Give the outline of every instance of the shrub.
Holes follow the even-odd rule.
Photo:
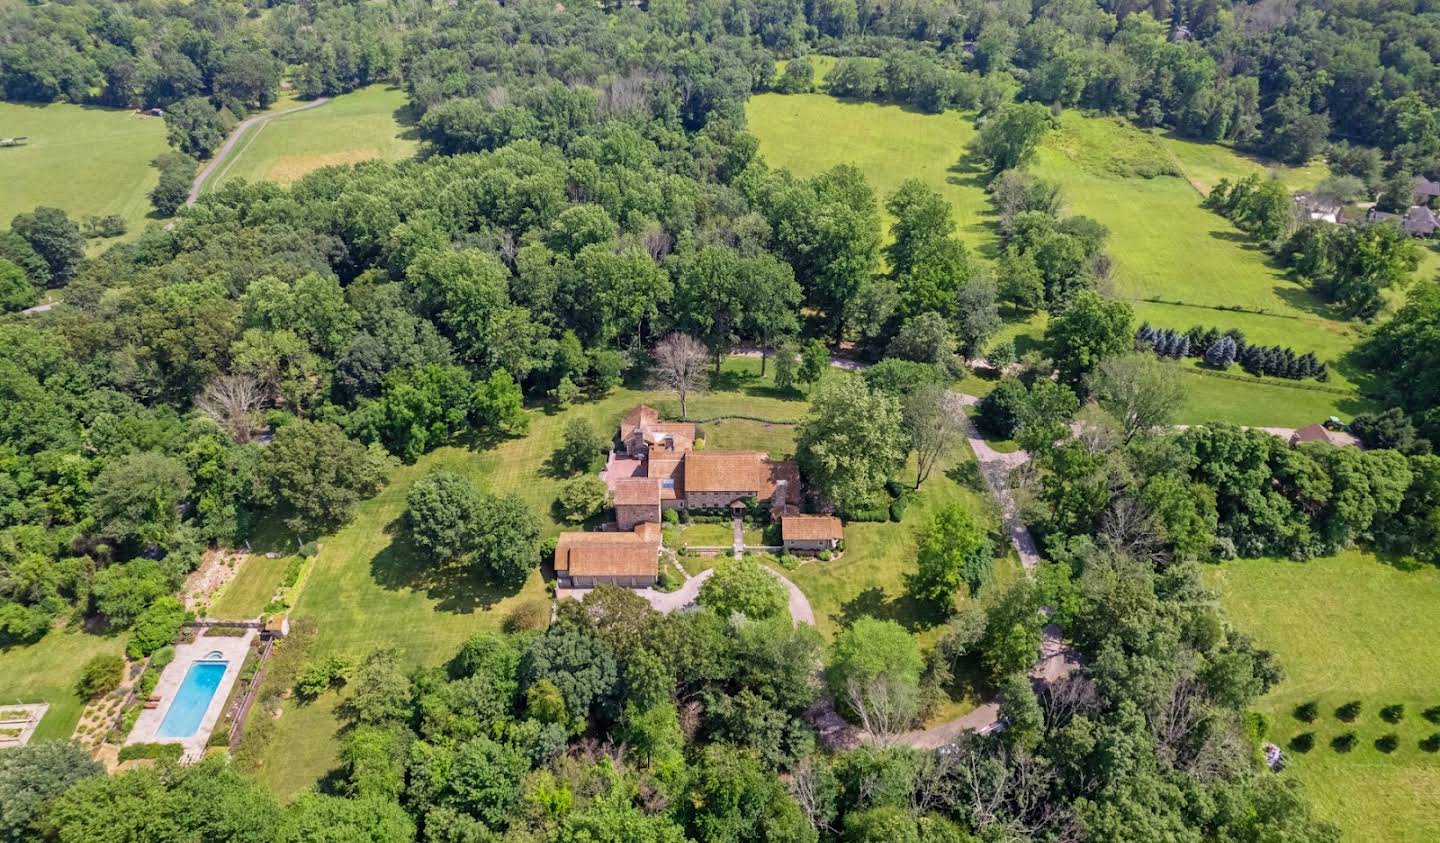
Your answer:
[[[282,582],[283,586],[287,588],[293,587],[297,583],[301,573],[305,560],[304,556],[297,556],[290,559],[285,572]]]
[[[1435,753],[1440,750],[1440,732],[1437,732],[1422,740],[1419,745],[1422,750],[1428,753]]]
[[[90,699],[96,698],[116,689],[121,684],[124,668],[124,661],[119,655],[96,655],[85,663],[75,689],[80,696]]]
[[[1303,722],[1310,723],[1314,722],[1318,716],[1318,702],[1311,700],[1296,706],[1294,713],[1295,718]]]
[[[1431,723],[1440,724],[1440,706],[1433,706],[1427,709],[1421,714],[1425,719]]]
[[[1354,722],[1358,717],[1362,709],[1362,703],[1359,701],[1350,701],[1337,708],[1335,713],[1337,718],[1346,723]]]
[[[160,675],[159,671],[152,667],[145,669],[137,683],[136,690],[137,697],[148,697],[153,691],[158,682]]]
[[[823,550],[819,552],[818,557],[820,561],[829,561],[833,558],[833,554],[828,550]]]
[[[175,656],[175,649],[173,645],[168,644],[154,651],[150,658],[150,666],[158,671],[161,670],[173,661]]]
[[[353,667],[351,660],[339,656],[331,655],[320,661],[307,664],[296,681],[294,689],[297,696],[306,701],[314,700],[327,689],[343,684]]]
[[[1391,724],[1396,724],[1404,720],[1405,708],[1404,704],[1393,704],[1383,707],[1380,711],[1380,715],[1382,719]]]
[[[229,745],[231,734],[231,726],[223,726],[225,727],[215,729],[207,740],[206,747],[225,747]]]
[[[298,548],[299,557],[306,558],[314,557],[318,552],[318,544],[314,541],[307,541]]]
[[[1356,734],[1352,731],[1336,736],[1331,742],[1331,746],[1336,752],[1347,753],[1353,749],[1357,741]]]
[[[179,600],[170,596],[162,596],[153,601],[136,620],[132,628],[131,639],[127,646],[127,654],[134,660],[150,654],[173,640],[180,627],[188,617],[188,612]]]
[[[1377,750],[1387,754],[1393,752],[1398,746],[1399,741],[1397,735],[1393,733],[1388,733],[1375,740],[1374,744]]]
[[[609,492],[605,481],[594,475],[585,475],[569,481],[562,487],[557,499],[557,505],[562,518],[570,523],[579,524],[598,514],[610,504]]]
[[[673,509],[665,509],[662,514],[662,519],[665,524],[675,525],[679,523],[679,515],[677,510],[672,508]]]
[[[892,500],[889,507],[889,512],[890,520],[897,523],[902,521],[910,499],[905,495],[901,495]]]
[[[548,602],[539,600],[528,600],[516,606],[505,619],[504,628],[506,632],[512,633],[543,630],[548,626],[550,617],[550,606]]]
[[[1307,753],[1312,749],[1315,743],[1315,736],[1313,732],[1304,732],[1294,736],[1289,743],[1289,748],[1294,751],[1302,754]]]
[[[119,750],[118,759],[122,763],[127,761],[139,759],[161,759],[173,761],[178,761],[182,754],[184,748],[181,744],[169,743],[135,743],[123,747]]]
[[[243,637],[249,631],[246,627],[232,626],[211,626],[203,629],[202,634],[205,637]]]

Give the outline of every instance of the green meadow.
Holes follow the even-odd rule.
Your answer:
[[[123,655],[126,639],[124,635],[100,636],[78,631],[54,629],[34,644],[0,649],[0,707],[15,703],[48,702],[50,707],[38,727],[33,740],[68,739],[80,718],[85,702],[74,690],[85,663],[96,655]]]
[[[138,115],[134,111],[61,104],[37,105],[0,102],[0,137],[28,136],[25,145],[0,149],[0,228],[7,227],[13,216],[42,205],[60,208],[79,221],[90,215],[119,215],[126,220],[131,235],[143,229],[151,209],[148,194],[158,181],[158,174],[149,162],[167,150],[163,119]]]
[[[1226,420],[1248,425],[1300,426],[1334,415],[1347,418],[1370,407],[1357,391],[1364,381],[1347,354],[1363,336],[1363,326],[1337,317],[1325,303],[1291,279],[1227,220],[1202,208],[1195,182],[1239,177],[1268,168],[1225,147],[1184,142],[1141,130],[1124,121],[1067,111],[1039,150],[1032,168],[1037,174],[1062,184],[1066,213],[1090,216],[1109,227],[1112,270],[1106,285],[1111,294],[1131,302],[1137,321],[1180,330],[1199,325],[1241,329],[1251,341],[1311,351],[1329,364],[1331,379],[1325,384],[1205,376],[1196,371],[1181,422]],[[932,115],[881,104],[844,101],[822,94],[792,95],[766,94],[751,98],[747,111],[750,128],[761,140],[761,152],[769,163],[807,177],[841,163],[855,164],[865,172],[881,201],[907,177],[923,178],[954,204],[958,235],[984,258],[996,257],[999,233],[978,172],[961,161],[975,132],[969,115],[954,112]],[[1306,187],[1326,174],[1320,164],[1304,168],[1269,168],[1289,184]],[[1031,319],[1003,330],[1019,347],[1033,347],[1042,333],[1041,320]]]
[[[1282,682],[1255,705],[1269,720],[1269,739],[1287,751],[1285,776],[1301,781],[1316,811],[1339,825],[1347,841],[1415,842],[1440,840],[1440,753],[1424,751],[1419,742],[1440,731],[1440,724],[1425,720],[1422,711],[1440,704],[1440,624],[1434,608],[1440,604],[1440,570],[1429,566],[1413,570],[1359,551],[1301,563],[1271,559],[1228,561],[1207,570],[1206,580],[1219,594],[1232,624],[1275,653],[1286,674]],[[1338,706],[1358,700],[1362,708],[1354,722],[1345,723],[1335,714]],[[1320,716],[1311,724],[1294,716],[1297,705],[1316,701]],[[1358,739],[1353,749],[1341,753],[1330,745],[1336,736],[1352,730]],[[1306,732],[1314,734],[1314,747],[1306,753],[1289,749],[1292,738]],[[1382,707],[1404,704],[1404,717],[1393,725],[1380,717]],[[1374,743],[1388,733],[1398,737],[1398,747],[1387,753]]]
[[[419,144],[403,120],[407,104],[404,90],[376,84],[337,97],[315,108],[270,119],[248,129],[236,144],[229,157],[206,183],[207,190],[231,180],[273,181],[286,186],[319,167],[374,159],[395,160],[413,156]],[[276,108],[290,108],[301,103],[288,101]]]

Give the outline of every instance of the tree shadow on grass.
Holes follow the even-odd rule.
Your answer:
[[[386,532],[392,536],[392,542],[371,559],[371,575],[376,583],[387,590],[412,589],[424,592],[428,598],[438,601],[435,610],[458,614],[469,614],[490,609],[500,601],[517,593],[523,585],[512,587],[498,585],[486,579],[471,566],[460,563],[437,564],[428,559],[425,553],[413,544],[400,525],[400,518],[386,526]]]
[[[863,617],[869,617],[896,622],[909,631],[914,632],[930,628],[944,622],[944,618],[931,607],[916,600],[906,592],[892,598],[887,595],[883,589],[877,586],[872,586],[861,591],[841,605],[839,614],[831,616],[832,621],[842,627],[849,627]]]

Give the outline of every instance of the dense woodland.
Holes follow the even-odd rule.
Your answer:
[[[1377,4],[1188,4],[682,3],[645,5],[140,3],[0,4],[0,88],[6,99],[163,108],[177,150],[204,158],[235,119],[273,102],[283,75],[306,97],[339,93],[379,80],[404,85],[426,154],[417,160],[321,169],[291,187],[231,182],[163,226],[87,259],[82,228],[52,208],[19,215],[0,236],[0,295],[17,310],[42,289],[64,290],[61,307],[0,324],[0,647],[26,646],[63,621],[142,630],[147,653],[180,623],[172,596],[207,545],[240,543],[261,525],[306,541],[343,525],[394,466],[451,443],[483,448],[525,431],[528,407],[566,407],[644,377],[661,338],[692,337],[708,368],[739,343],[761,347],[784,385],[818,382],[836,341],[853,341],[873,369],[819,388],[799,437],[799,458],[823,503],[857,518],[880,506],[908,451],[933,454],[946,437],[941,388],[977,357],[1012,369],[980,407],[981,423],[1036,455],[1023,502],[1051,560],[984,611],[954,610],[956,590],[988,580],[990,542],[959,512],[931,524],[911,590],[938,608],[944,635],[926,652],[896,623],[864,618],[841,632],[829,654],[814,630],[791,627],[764,578],[733,571],[697,613],[660,617],[632,594],[606,588],[563,608],[549,629],[473,638],[448,665],[410,671],[392,650],[296,670],[299,694],[348,682],[341,768],[316,791],[282,807],[234,766],[159,767],[106,778],[79,750],[51,743],[0,755],[0,840],[601,841],[1338,840],[1295,790],[1261,771],[1251,702],[1280,679],[1282,667],[1228,624],[1198,577],[1198,563],[1236,555],[1304,558],[1360,543],[1428,559],[1440,545],[1440,462],[1425,439],[1440,432],[1440,296],[1427,278],[1364,348],[1376,371],[1396,374],[1392,411],[1356,423],[1373,450],[1293,448],[1263,433],[1216,425],[1164,434],[1183,395],[1170,355],[1230,366],[1221,330],[1141,335],[1127,305],[1104,298],[1109,233],[1095,221],[1065,214],[1059,189],[1023,172],[1057,105],[1099,109],[1299,162],[1328,148],[1333,167],[1369,182],[1436,170],[1440,136],[1433,11]],[[970,156],[988,170],[1003,246],[993,268],[955,239],[949,202],[917,180],[879,197],[856,168],[838,167],[806,180],[768,167],[742,120],[751,92],[809,88],[804,61],[777,75],[775,61],[815,48],[844,56],[828,83],[834,93],[982,112],[983,128]],[[485,538],[483,565],[498,584],[522,583],[543,554],[531,512],[448,475],[430,475],[409,498],[416,543],[440,556]],[[1347,312],[1366,317],[1414,260],[1400,245],[1300,240],[1286,252]],[[979,662],[1010,726],[935,755],[892,745],[962,664]],[[1025,677],[1050,621],[1085,655],[1086,671],[1037,695]],[[874,747],[823,751],[804,713],[825,695],[880,737]],[[1001,306],[1051,312],[1043,355],[993,343]],[[1214,204],[1267,243],[1266,214],[1228,189]]]

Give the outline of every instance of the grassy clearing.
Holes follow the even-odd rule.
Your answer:
[[[33,741],[69,738],[79,720],[85,702],[74,690],[84,664],[95,655],[124,655],[125,635],[102,637],[81,632],[56,629],[32,645],[0,650],[0,706],[16,703],[48,702],[50,707],[37,729]]]
[[[307,173],[324,166],[374,159],[396,160],[413,155],[419,144],[401,119],[407,104],[404,90],[378,84],[338,97],[314,109],[275,118],[252,128],[238,142],[230,158],[206,184],[207,189],[233,179],[266,180],[288,185]]]
[[[800,177],[809,177],[844,162],[862,168],[881,202],[907,178],[921,178],[950,200],[955,209],[959,237],[985,254],[993,254],[995,235],[990,207],[977,173],[956,163],[975,132],[970,116],[955,111],[936,115],[911,111],[898,106],[839,100],[824,94],[779,95],[767,94],[750,98],[747,107],[748,127],[761,139],[761,152],[772,166],[787,168]]]
[[[272,560],[261,554],[251,554],[243,563],[239,572],[214,602],[209,613],[213,617],[225,619],[245,619],[259,616],[279,587],[290,564],[295,557],[282,556]]]
[[[1164,147],[1180,166],[1186,178],[1197,191],[1207,194],[1223,177],[1233,180],[1255,173],[1277,178],[1291,191],[1309,190],[1331,174],[1323,159],[1316,159],[1301,167],[1288,166],[1267,161],[1238,151],[1227,145],[1184,138],[1169,131],[1161,137]]]
[[[89,215],[119,215],[126,220],[131,236],[144,228],[151,210],[148,194],[158,181],[158,174],[149,161],[167,150],[163,120],[140,116],[131,111],[59,104],[41,106],[0,102],[0,137],[29,136],[24,146],[0,149],[0,227],[7,227],[12,217],[40,205],[62,208],[78,221]]]
[[[1317,811],[1342,826],[1347,840],[1426,841],[1440,840],[1440,754],[1423,752],[1417,743],[1440,728],[1422,719],[1421,710],[1440,704],[1440,623],[1433,608],[1440,603],[1440,569],[1400,570],[1367,553],[1353,552],[1305,563],[1270,560],[1235,560],[1207,570],[1207,580],[1219,593],[1234,624],[1277,654],[1287,678],[1256,706],[1270,718],[1270,738],[1283,747],[1298,733],[1314,731],[1317,745],[1308,753],[1289,752],[1286,774],[1302,781]],[[1333,714],[1337,707],[1352,700],[1362,701],[1362,712],[1354,723],[1344,724]],[[1313,700],[1319,703],[1320,718],[1308,725],[1292,716],[1296,705]],[[1352,729],[1360,740],[1350,753],[1337,753],[1329,744],[1334,737]],[[1397,702],[1407,707],[1403,721],[1393,726],[1379,718],[1380,708]],[[1389,755],[1374,747],[1374,740],[1390,732],[1399,736],[1399,747]]]

